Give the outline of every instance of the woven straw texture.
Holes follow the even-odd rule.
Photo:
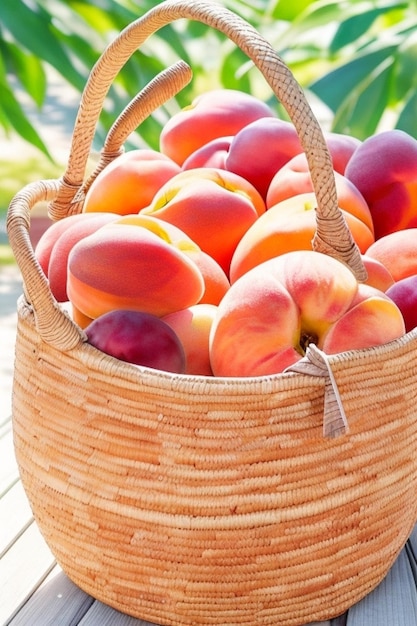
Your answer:
[[[13,402],[13,424],[16,455],[24,486],[40,529],[62,568],[75,583],[99,600],[133,616],[170,626],[204,625],[293,626],[338,616],[377,586],[397,557],[417,520],[417,442],[416,331],[386,346],[334,355],[326,359],[325,375],[315,375],[309,364],[305,373],[291,372],[268,377],[229,379],[182,376],[133,366],[105,355],[85,343],[85,335],[57,305],[34,255],[28,233],[31,209],[42,199],[50,202],[50,214],[58,219],[81,210],[84,193],[92,179],[84,181],[85,167],[97,118],[111,81],[128,57],[153,31],[179,17],[200,20],[226,33],[255,62],[291,115],[307,154],[317,197],[318,233],[314,246],[346,261],[359,277],[364,269],[338,210],[331,164],[321,131],[299,87],[276,54],[253,28],[227,10],[206,2],[167,0],[128,27],[105,52],[91,73],[80,106],[67,170],[60,181],[40,181],[25,188],[13,199],[8,212],[8,234],[24,280],[24,293],[19,300]],[[180,62],[161,76],[128,107],[109,134],[99,169],[120,152],[120,144],[138,122],[190,79],[189,68]],[[324,408],[330,379],[348,426],[339,437],[323,436]]]

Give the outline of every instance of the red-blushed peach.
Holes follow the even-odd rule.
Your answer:
[[[201,250],[184,232],[173,224],[152,216],[141,214],[124,216],[117,219],[117,224],[128,224],[134,226],[141,226],[147,228],[163,239],[173,244],[188,256],[198,267],[204,279],[204,292],[198,303],[206,303],[217,304],[231,285],[225,273],[218,263],[209,255]]]
[[[367,249],[366,256],[375,259],[384,265],[390,273],[395,281],[402,279],[417,273],[417,228],[411,228],[393,232],[378,239]]]
[[[367,284],[378,289],[383,292],[386,292],[388,288],[394,284],[394,280],[391,274],[385,266],[379,261],[370,257],[366,253],[361,255],[362,261],[363,264],[367,273],[367,278],[364,283]]]
[[[186,360],[185,373],[192,375],[212,376],[209,348],[209,340],[210,330],[217,310],[217,306],[210,304],[198,304],[182,310],[174,312],[163,317],[162,320],[168,324],[175,332],[182,344],[185,352]]]
[[[96,318],[85,329],[88,342],[101,351],[120,360],[133,364],[180,374],[185,371],[185,353],[181,342],[171,327],[158,317],[141,311],[120,309],[111,311]]]
[[[346,342],[352,347],[368,347],[370,319],[375,326],[372,346],[387,342],[402,334],[400,310],[382,293],[367,285],[359,285],[350,269],[336,259],[314,251],[295,251],[273,258],[252,269],[233,284],[219,305],[210,334],[210,353],[212,369],[215,376],[249,376],[266,375],[280,372],[301,358],[311,342],[324,351],[323,343],[326,337],[328,345],[338,352],[345,349]],[[340,336],[349,328],[349,334],[338,339],[339,333],[330,331],[335,324],[339,324]],[[352,308],[357,308],[358,313],[348,318],[345,326],[342,321]],[[367,296],[371,301],[369,305],[360,304]],[[361,306],[363,311],[363,342],[362,338]]]
[[[361,145],[362,141],[350,135],[325,130],[324,135],[333,163],[333,169],[340,174],[344,174],[348,162],[357,148]]]
[[[313,238],[317,228],[315,211],[316,203],[316,195],[313,192],[295,195],[271,207],[244,233],[235,250],[231,260],[229,277],[232,284],[241,276],[254,267],[265,261],[288,252],[299,250],[311,250]],[[373,234],[365,223],[357,217],[349,212],[350,205],[346,205],[346,210],[341,206],[342,211],[353,238],[361,252],[365,252],[374,241]]]
[[[413,274],[396,282],[386,291],[386,295],[392,299],[400,310],[404,319],[406,333],[409,332],[417,326],[417,274]]]
[[[402,313],[397,305],[383,292],[368,285],[359,284],[357,294],[348,311],[328,329],[327,333],[321,338],[320,346],[323,351],[329,354],[333,354],[351,350],[368,348],[384,344],[397,339],[405,334],[405,325]]]
[[[233,136],[217,138],[202,146],[190,155],[183,163],[182,168],[184,170],[194,169],[202,167],[213,167],[223,169],[225,169],[225,161]]]
[[[266,205],[268,209],[285,200],[299,194],[310,193],[314,191],[311,177],[306,157],[304,153],[295,156],[278,171],[272,180],[269,188],[266,200]],[[364,223],[373,235],[374,231],[372,217],[368,206],[363,196],[351,181],[335,170],[334,175],[339,206],[343,209],[356,217]]]
[[[34,250],[35,256],[46,276],[48,275],[48,270],[51,252],[56,242],[61,235],[74,224],[80,221],[84,221],[91,218],[93,216],[81,213],[68,216],[52,223],[46,231],[41,236]]]
[[[87,213],[94,212],[111,212],[121,215],[136,213],[149,204],[158,189],[173,176],[180,171],[180,167],[167,156],[155,150],[149,149],[135,149],[121,155],[115,159],[101,171],[92,183],[86,195],[83,207],[83,211]]]
[[[231,143],[225,162],[226,169],[232,171],[248,180],[259,192],[265,200],[271,179],[281,167],[294,156],[303,150],[297,133],[292,123],[276,118],[269,117],[257,120],[249,124],[236,134]]]
[[[209,341],[211,368],[215,376],[254,376],[279,372],[299,360],[302,354],[295,349],[300,337],[300,328],[299,311],[293,299],[282,283],[275,277],[273,272],[259,266],[233,284],[219,305],[218,310],[212,325]]]
[[[395,129],[378,133],[364,140],[354,153],[346,166],[345,174],[355,185],[363,195],[370,209],[373,218],[376,240],[398,230],[417,227],[417,140],[403,131]]]
[[[93,233],[99,228],[117,219],[117,216],[113,213],[93,213],[89,219],[78,220],[73,223],[59,236],[51,250],[47,276],[49,281],[50,290],[58,302],[64,302],[68,300],[66,285],[67,285],[67,276],[68,256],[73,246],[81,239]]]
[[[204,279],[197,266],[175,243],[170,241],[168,229],[163,232],[163,237],[143,226],[136,226],[116,221],[102,227],[92,234],[79,241],[71,250],[68,261],[67,293],[69,298],[76,308],[85,315],[94,319],[101,315],[114,309],[130,309],[150,313],[159,316],[196,304],[204,294]]]
[[[259,118],[275,116],[268,105],[254,96],[237,90],[219,89],[213,89],[196,97],[191,104],[172,116],[164,125],[160,134],[160,151],[182,166],[186,158],[208,142],[220,137],[233,136],[243,127]]]
[[[151,204],[140,212],[141,215],[150,215],[175,225],[185,233],[205,252],[214,258],[228,276],[231,258],[238,243],[245,232],[265,210],[263,199],[252,185],[241,177],[228,171],[214,168],[199,168],[197,169],[184,171],[174,177],[163,186],[155,196]]]

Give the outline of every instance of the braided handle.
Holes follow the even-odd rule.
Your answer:
[[[199,21],[222,32],[240,48],[254,63],[286,110],[297,132],[307,159],[317,202],[317,229],[313,242],[313,249],[337,258],[349,266],[359,280],[365,280],[366,274],[360,254],[338,205],[332,161],[321,129],[299,85],[288,68],[265,39],[246,21],[227,9],[207,1],[193,0],[165,0],[126,27],[106,49],[93,68],[84,90],[75,124],[67,168],[57,187],[47,185],[51,199],[49,210],[52,219],[60,219],[81,210],[83,198],[83,181],[97,123],[108,91],[115,77],[134,52],[156,31],[175,20],[182,18]],[[9,208],[8,217],[9,238],[25,282],[27,293],[38,319],[43,338],[61,349],[70,349],[82,340],[82,333],[74,334],[74,325],[57,306],[31,248],[29,238],[22,235],[21,228],[28,230],[31,201],[40,194],[32,185],[17,195]],[[184,83],[184,67],[178,73],[172,72],[169,94],[177,93]],[[51,322],[63,332],[63,327],[69,326],[63,336],[57,337],[56,328],[48,328]],[[154,89],[155,102],[161,104],[161,94]],[[151,110],[150,99],[145,106]],[[67,321],[56,320],[61,315]],[[28,270],[28,260],[33,267]],[[27,249],[20,251],[22,245]]]

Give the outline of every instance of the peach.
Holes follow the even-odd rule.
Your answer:
[[[383,292],[366,284],[359,284],[357,296],[353,301],[349,310],[331,326],[321,340],[321,347],[324,352],[331,354],[357,349],[362,349],[384,344],[401,337],[405,332],[405,324],[400,308]]]
[[[367,284],[378,289],[383,292],[386,292],[388,288],[392,286],[395,282],[391,274],[385,266],[379,261],[369,256],[366,253],[361,255],[362,261],[363,264],[367,273],[367,278],[364,284]]]
[[[237,90],[215,89],[201,94],[193,100],[191,104],[172,116],[165,124],[160,134],[160,151],[168,156],[181,166],[189,156],[204,145],[216,138],[234,135],[246,125],[257,119],[274,115],[269,106],[254,96]]]
[[[208,304],[217,305],[221,300],[230,287],[230,283],[226,274],[219,264],[208,254],[201,250],[196,251],[192,250],[183,250],[197,266],[201,272],[204,280],[204,292],[198,304]]]
[[[171,327],[179,338],[184,348],[186,359],[185,374],[196,375],[212,376],[209,348],[209,337],[212,324],[217,310],[217,306],[210,304],[198,304],[179,311],[174,312],[163,317],[162,320]]]
[[[386,291],[386,295],[394,301],[402,313],[404,319],[406,332],[413,330],[417,325],[417,274],[413,274],[396,282]]]
[[[390,273],[395,281],[402,279],[417,273],[417,228],[411,228],[402,230],[395,231],[376,240],[366,251],[366,256],[375,259],[384,265]]]
[[[340,174],[344,174],[348,162],[357,148],[361,145],[362,141],[350,135],[330,131],[324,132],[324,133],[326,141],[333,163],[333,169]]]
[[[278,373],[299,360],[304,354],[310,342],[329,353],[378,345],[399,338],[404,332],[404,324],[400,310],[384,293],[368,285],[359,285],[351,271],[342,263],[321,253],[303,250],[288,253],[265,262],[251,270],[233,284],[219,305],[210,333],[210,357],[214,376],[254,376]]]
[[[143,226],[136,226],[116,221],[101,227],[94,233],[80,240],[71,250],[68,260],[67,294],[74,306],[83,314],[94,319],[101,315],[114,309],[131,309],[162,316],[175,310],[182,309],[197,303],[204,293],[204,279],[197,266],[170,237],[168,229],[164,231],[161,226],[160,235]]]
[[[218,263],[209,255],[201,250],[184,232],[173,224],[152,216],[141,214],[135,215],[131,215],[120,217],[117,221],[118,224],[127,224],[145,227],[164,239],[173,243],[195,263],[203,276],[204,284],[204,292],[198,303],[206,303],[217,304],[231,285],[225,273]],[[167,232],[170,239],[167,239]]]
[[[88,342],[101,351],[120,360],[134,364],[177,373],[184,373],[185,367],[185,353],[179,338],[169,325],[159,318],[153,315],[134,310],[113,310],[96,318],[85,329]]]
[[[269,208],[293,196],[314,191],[306,157],[304,153],[294,157],[279,170],[271,182],[266,199],[266,206]],[[374,231],[372,217],[368,206],[363,196],[351,181],[335,170],[334,175],[339,206],[362,221],[373,234]]]
[[[334,259],[312,251],[295,251],[269,260],[250,270],[233,284],[219,305],[210,336],[210,350],[213,373],[217,376],[244,376],[270,374],[279,372],[300,359],[310,341],[318,342],[318,337],[324,333],[328,327],[347,311],[357,291],[357,282],[352,272],[345,266]]]
[[[51,251],[47,274],[51,291],[58,302],[64,302],[68,300],[66,285],[67,285],[67,273],[68,257],[72,248],[78,241],[94,232],[100,227],[113,221],[118,217],[112,213],[95,213],[89,215],[89,219],[78,220],[73,223],[58,237]],[[86,218],[88,214],[81,214]]]
[[[278,170],[294,156],[303,150],[297,133],[292,123],[276,118],[267,117],[255,121],[248,125],[236,134],[231,143],[225,162],[226,169],[246,178],[259,192],[265,200],[271,180]]]
[[[263,199],[250,183],[236,174],[215,168],[199,168],[194,170],[184,171],[174,177],[159,190],[151,204],[140,212],[141,215],[150,215],[175,225],[188,235],[202,250],[214,258],[228,276],[231,258],[238,243],[245,232],[265,210]]]
[[[376,239],[399,230],[417,227],[417,149],[417,140],[403,131],[395,129],[382,132],[365,139],[353,154],[346,167],[345,174],[361,192],[367,202],[373,218]]]
[[[337,352],[353,346],[357,348],[370,345],[370,327],[373,323],[373,345],[387,342],[403,334],[404,328],[400,311],[383,293],[368,286],[359,286],[352,272],[342,263],[333,258],[314,251],[294,251],[269,260],[249,271],[233,284],[219,305],[210,334],[210,352],[212,369],[215,376],[249,376],[266,375],[280,372],[301,358],[311,342],[321,349],[325,348]],[[360,302],[370,299],[370,303],[366,305]],[[338,330],[331,330],[338,323]],[[341,322],[348,315],[346,323]],[[351,308],[356,312],[350,315]]]
[[[167,156],[155,150],[149,149],[136,149],[125,153],[115,159],[101,171],[92,183],[86,194],[83,209],[85,213],[96,212],[111,212],[121,215],[136,213],[149,204],[155,194],[162,185],[180,171],[180,167]]]
[[[182,168],[184,170],[194,169],[202,167],[213,167],[223,169],[225,169],[225,161],[233,136],[216,138],[199,148],[188,157],[183,163]]]
[[[48,270],[50,257],[53,247],[60,236],[75,223],[91,218],[92,216],[81,213],[68,216],[52,223],[40,238],[34,249],[35,256],[46,276],[48,275]]]
[[[311,242],[316,231],[316,217],[315,213],[316,201],[315,193],[299,194],[282,201],[268,209],[243,235],[234,252],[231,262],[229,276],[231,284],[235,282],[239,277],[254,267],[267,260],[290,251],[301,250],[312,250]],[[374,241],[373,235],[367,224],[357,217],[349,212],[351,207],[347,202],[346,207],[341,206],[343,214],[354,239],[361,252],[365,252]]]

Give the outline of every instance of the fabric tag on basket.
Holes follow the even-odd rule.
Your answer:
[[[328,357],[325,353],[318,349],[314,344],[310,344],[307,348],[305,356],[290,367],[286,368],[285,372],[295,372],[315,376],[320,376],[325,378],[323,426],[323,435],[326,437],[336,437],[348,433],[348,425],[338,387],[331,368]]]

